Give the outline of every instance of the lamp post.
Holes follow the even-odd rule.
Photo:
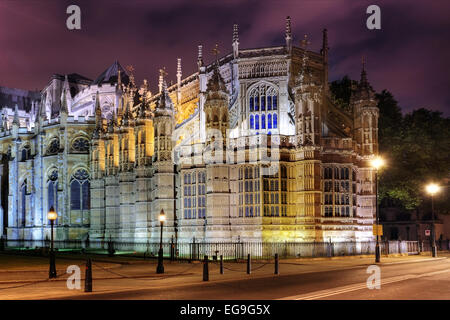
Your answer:
[[[380,168],[384,165],[384,160],[379,157],[375,157],[371,162],[371,166],[376,170],[375,172],[375,176],[376,184],[375,182],[376,203],[376,237],[375,258],[375,262],[378,263],[380,262],[381,253],[380,249],[379,240],[379,215],[378,194],[378,172]]]
[[[440,190],[440,186],[434,183],[431,183],[426,186],[426,189],[427,193],[431,196],[431,200],[432,220],[432,228],[431,232],[432,242],[432,257],[437,257],[437,251],[435,238],[436,238],[435,232],[435,228],[434,205],[434,195]]]
[[[166,219],[166,217],[163,209],[162,208],[159,217],[160,225],[161,229],[160,234],[160,248],[158,254],[158,261],[156,273],[160,274],[163,273],[164,273],[163,258],[163,248],[162,244],[163,238],[163,228],[164,222]]]
[[[56,278],[57,276],[55,263],[54,246],[54,234],[53,230],[54,222],[57,218],[57,214],[52,206],[49,211],[47,216],[49,221],[50,221],[51,227],[51,245],[49,257],[50,259],[49,264],[50,262],[49,271],[49,278]]]

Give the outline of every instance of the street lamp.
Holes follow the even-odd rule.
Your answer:
[[[432,224],[432,230],[431,234],[432,238],[432,257],[437,257],[437,251],[435,239],[436,238],[435,233],[434,203],[434,195],[440,191],[440,186],[434,183],[431,183],[426,186],[426,190],[429,195],[431,196]]]
[[[376,187],[375,185],[376,199],[376,237],[375,258],[375,262],[379,264],[381,255],[379,243],[379,216],[378,195],[378,172],[381,167],[384,166],[384,160],[380,157],[375,157],[371,162],[371,166],[376,170],[375,173]]]
[[[163,237],[163,226],[166,219],[166,217],[163,209],[162,208],[159,217],[160,224],[161,228],[160,235],[160,248],[158,254],[158,261],[157,268],[156,272],[159,274],[164,273],[163,258],[163,249],[162,245]]]
[[[57,276],[55,263],[54,246],[54,234],[53,230],[54,222],[57,218],[58,215],[55,211],[53,206],[52,206],[49,211],[47,217],[50,222],[51,226],[51,245],[49,257],[50,259],[49,274],[49,278],[56,278]]]

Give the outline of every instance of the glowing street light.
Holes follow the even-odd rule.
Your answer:
[[[380,157],[378,157],[374,158],[371,162],[371,166],[377,170],[378,170],[385,165],[385,163],[384,159]]]
[[[58,216],[52,205],[47,215],[48,220],[50,221],[51,227],[51,247],[49,256],[50,260],[49,273],[49,278],[56,278],[57,276],[55,263],[54,246],[54,231],[53,233],[54,222],[57,218]]]
[[[372,167],[376,170],[375,172],[376,188],[375,193],[376,191],[376,237],[375,258],[375,262],[379,264],[381,255],[379,243],[379,216],[378,195],[378,173],[379,169],[385,165],[385,163],[384,159],[380,157],[376,157],[370,163]]]
[[[163,226],[166,219],[166,217],[163,209],[162,208],[159,217],[160,225],[161,229],[160,236],[160,248],[158,254],[158,261],[157,268],[156,272],[159,273],[157,274],[164,273],[163,258],[163,249],[162,245],[163,235]]]
[[[435,234],[435,230],[434,203],[434,195],[440,191],[440,186],[434,183],[431,183],[426,186],[426,191],[431,197],[431,201],[432,209],[431,207],[432,215],[432,230],[431,234],[432,240],[432,257],[437,257],[437,251],[435,239],[436,238]]]

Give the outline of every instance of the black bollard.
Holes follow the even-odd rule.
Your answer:
[[[85,282],[85,288],[84,292],[92,292],[92,267],[91,260],[92,259],[88,258],[86,263]]]
[[[208,256],[206,255],[204,256],[203,273],[203,281],[209,281],[209,277],[208,260]]]
[[[274,274],[277,275],[279,274],[279,257],[277,252],[275,255],[275,269]]]
[[[247,261],[247,274],[251,274],[251,258],[250,254],[248,254]]]
[[[0,251],[4,251],[5,249],[5,242],[3,236],[0,236]]]
[[[224,270],[223,259],[223,255],[220,255],[220,274],[224,274]]]

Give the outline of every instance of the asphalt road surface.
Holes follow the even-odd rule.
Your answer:
[[[240,300],[279,299],[287,300],[346,299],[392,299],[396,300],[411,299],[450,300],[450,259],[446,258],[437,260],[420,261],[401,263],[383,263],[379,265],[380,269],[381,283],[380,289],[368,289],[366,285],[368,277],[372,274],[367,273],[367,266],[358,266],[349,269],[306,273],[300,274],[282,275],[254,278],[248,277],[244,279],[215,282],[204,282],[196,284],[182,285],[165,288],[149,288],[96,294],[89,299],[153,299],[200,300],[217,299],[222,300]],[[64,299],[86,299],[86,296],[60,297]]]

